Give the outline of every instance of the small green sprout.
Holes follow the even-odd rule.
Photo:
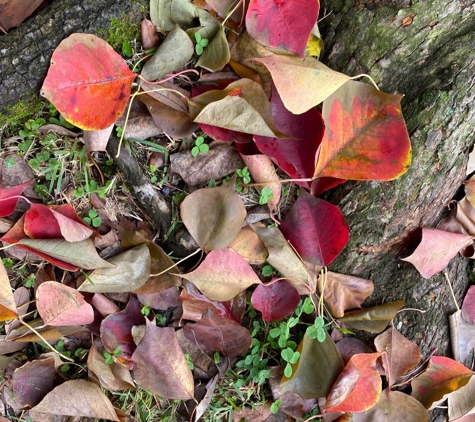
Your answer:
[[[311,338],[314,339],[318,339],[319,343],[325,341],[326,336],[326,332],[324,328],[324,319],[321,317],[316,317],[313,325],[308,327],[306,331],[307,335]]]
[[[96,228],[100,226],[102,222],[100,215],[99,217],[97,211],[93,210],[89,210],[88,215],[88,216],[83,218],[83,221],[87,224]]]
[[[271,404],[270,409],[271,413],[274,414],[278,413],[279,411],[280,405],[282,404],[282,400],[281,399],[277,399]]]
[[[273,188],[268,186],[264,186],[261,192],[260,198],[259,199],[259,203],[260,205],[264,205],[268,203],[269,200],[273,199],[274,195],[272,194]]]
[[[208,39],[202,38],[200,34],[197,31],[195,34],[195,39],[196,41],[195,50],[196,53],[199,57],[202,53],[203,55],[204,47],[206,47],[207,46],[209,42]]]
[[[147,301],[144,306],[143,306],[141,310],[141,314],[147,317],[149,316],[150,312],[150,303]]]
[[[205,143],[204,144],[204,140],[203,136],[199,136],[195,141],[195,145],[192,149],[191,154],[195,157],[200,153],[206,154],[209,150],[209,146]]]

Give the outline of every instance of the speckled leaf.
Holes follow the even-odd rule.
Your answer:
[[[148,390],[162,397],[172,399],[186,400],[193,398],[194,384],[192,373],[188,367],[185,357],[177,341],[174,328],[170,327],[163,328],[154,326],[151,322],[147,320],[145,336],[138,345],[132,357],[134,364],[134,376],[137,383]]]
[[[105,394],[101,391],[100,387],[90,382],[79,379],[64,382],[46,395],[46,397],[36,406],[31,410],[38,412],[55,415],[76,416],[105,419],[119,421],[119,419],[110,401]]]
[[[183,222],[190,233],[204,251],[220,249],[229,245],[237,236],[243,224],[246,215],[246,211],[242,199],[235,193],[235,177],[225,185],[213,188],[205,188],[197,190],[185,198],[180,207],[181,215]]]
[[[127,64],[112,48],[108,43],[93,34],[72,34],[61,42],[54,52],[51,61],[51,65],[41,90],[40,94],[51,102],[69,122],[85,130],[96,130],[105,129],[116,121],[122,114],[130,95],[132,82],[136,76],[129,68]]]
[[[314,177],[332,177],[341,179],[360,180],[375,180],[384,181],[396,179],[408,170],[411,160],[411,144],[402,113],[400,103],[402,96],[383,93],[369,84],[353,81],[349,81],[324,101],[322,113],[325,124],[325,133],[320,148]]]
[[[287,214],[281,225],[281,230],[286,239],[290,242],[302,258],[307,261],[320,265],[328,265],[336,258],[348,241],[349,237],[348,223],[337,207],[324,200],[317,198],[302,190],[301,194]]]
[[[401,260],[412,263],[423,277],[428,279],[444,269],[455,255],[461,250],[469,244],[473,242],[473,237],[466,235],[428,228],[422,228],[422,237],[420,242],[415,251],[409,256]]]
[[[242,291],[254,284],[262,284],[259,278],[247,262],[236,252],[227,248],[211,251],[197,269],[191,272],[180,275],[184,278],[193,282],[203,293],[207,297],[212,300],[225,301],[230,300]]]
[[[367,410],[374,406],[378,401],[382,390],[382,381],[377,368],[376,361],[383,353],[369,353],[367,354],[357,354],[352,357],[334,384],[328,396],[324,409],[324,413],[335,412],[362,412]]]
[[[413,368],[419,363],[421,358],[418,345],[414,343],[402,335],[396,330],[391,327],[390,328],[375,338],[374,343],[377,351],[382,352],[387,352],[382,357],[382,362],[386,375],[390,387],[403,375],[409,370]]]
[[[161,78],[167,74],[172,73],[179,70],[189,61],[193,54],[194,49],[193,44],[186,32],[177,25],[169,32],[167,37],[157,50],[152,57],[144,66],[141,73],[142,77],[150,81],[154,81]]]
[[[246,28],[250,35],[262,44],[267,46],[289,50],[303,57],[306,49],[308,39],[317,20],[319,11],[319,2],[315,0],[298,0],[286,1],[264,0],[251,0],[246,15]]]
[[[411,384],[412,388],[412,396],[419,400],[428,410],[434,404],[447,397],[447,395],[459,389],[467,384],[474,373],[461,364],[449,358],[441,356],[432,356],[428,367],[426,371],[412,380]]]

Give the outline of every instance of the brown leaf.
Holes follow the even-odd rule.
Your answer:
[[[340,274],[328,271],[324,280],[319,276],[318,283],[318,291],[324,295],[324,298],[330,308],[333,316],[337,318],[343,317],[346,310],[360,308],[365,299],[373,293],[374,286],[372,281],[365,279],[348,275]]]
[[[167,289],[156,293],[146,294],[137,294],[137,297],[142,304],[149,303],[150,308],[155,309],[166,311],[169,307],[176,307],[181,305],[181,301],[179,299],[180,294],[180,290],[175,287],[171,287]]]
[[[419,362],[421,358],[418,346],[399,333],[398,331],[391,327],[387,330],[375,338],[374,343],[377,351],[382,352],[387,352],[382,357],[382,362],[390,387],[402,376],[409,370],[415,367]]]
[[[235,240],[229,245],[229,248],[237,252],[251,265],[260,265],[264,264],[269,254],[264,244],[253,230],[248,226],[242,228]]]
[[[192,373],[188,367],[185,357],[176,339],[175,330],[170,327],[161,328],[154,326],[148,319],[146,322],[146,335],[138,345],[131,359],[135,362],[134,369],[134,376],[137,383],[153,393],[165,398],[185,400],[193,398],[193,393],[194,385]]]
[[[197,190],[185,198],[180,207],[181,215],[184,224],[190,233],[204,251],[217,250],[226,247],[236,238],[243,224],[246,215],[246,211],[242,199],[235,193],[235,176],[225,185],[213,188],[205,188]]]
[[[393,319],[399,310],[405,303],[401,301],[394,302],[350,312],[345,313],[345,317],[339,318],[340,321],[344,322],[354,329],[363,330],[373,333],[378,333],[384,330],[390,320]]]
[[[345,337],[336,343],[336,347],[340,352],[343,359],[346,365],[353,355],[363,353],[373,353],[374,351],[368,346],[360,340],[353,337]]]
[[[4,266],[3,262],[0,262],[0,321],[4,321],[12,319],[17,318],[18,315],[14,297],[8,276],[7,272]]]
[[[225,301],[230,300],[238,294],[253,284],[262,284],[259,278],[250,266],[238,253],[226,248],[211,251],[197,269],[191,272],[182,275],[182,277],[193,282],[205,295],[208,298],[212,300]]]
[[[236,171],[235,170],[244,166],[242,159],[238,152],[230,144],[215,144],[210,146],[210,150],[205,155],[201,154],[194,158],[189,150],[170,155],[171,167],[171,171],[180,175],[187,185],[192,186],[197,186],[206,183],[211,179],[218,180]]]
[[[204,316],[198,321],[193,324],[189,323],[184,326],[184,334],[189,341],[199,345],[199,346],[212,351],[217,351],[229,357],[234,357],[242,354],[247,351],[251,344],[252,338],[248,330],[232,320],[221,317],[208,310]]]
[[[97,385],[80,379],[67,381],[57,387],[52,391],[36,406],[32,410],[43,413],[70,416],[78,416],[107,419],[117,421],[119,420],[110,401]]]
[[[42,0],[0,0],[0,25],[7,31],[12,28],[18,26],[22,22],[36,10],[42,2]]]
[[[151,21],[147,19],[143,19],[141,23],[141,29],[142,47],[144,50],[148,50],[159,45],[159,37],[155,27]]]
[[[83,137],[87,152],[100,151],[105,151],[110,136],[114,128],[114,123],[108,127],[104,129],[100,130],[88,131],[84,131]]]

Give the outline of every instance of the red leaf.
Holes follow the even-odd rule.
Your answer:
[[[407,171],[411,160],[411,147],[409,137],[401,110],[400,103],[402,96],[386,94],[365,83],[349,81],[323,102],[323,108],[322,112],[325,123],[326,129],[321,145],[314,176],[319,177],[328,176],[341,179],[360,180],[376,180],[383,181],[396,179]]]
[[[280,0],[251,0],[248,9],[246,16],[246,26],[247,30],[251,36],[262,44],[272,47],[281,48],[291,51],[303,57],[309,37],[318,17],[319,9],[319,2],[315,0],[294,0],[290,1]]]
[[[412,396],[419,400],[428,410],[435,403],[446,398],[446,395],[457,390],[467,384],[474,373],[461,364],[449,358],[441,356],[433,356],[430,360],[429,366],[427,370],[416,378],[411,381],[412,391]]]
[[[271,108],[272,114],[276,127],[283,133],[290,135],[293,138],[285,139],[274,138],[259,136],[254,136],[254,140],[257,146],[262,153],[268,156],[285,172],[292,178],[298,179],[303,178],[312,178],[315,168],[315,157],[323,136],[325,128],[321,114],[315,107],[302,114],[298,115],[292,113],[285,107],[279,94],[274,85],[272,89]],[[303,187],[310,188],[310,182],[295,182]]]
[[[279,280],[267,285],[258,285],[251,297],[251,302],[254,308],[262,313],[262,318],[269,323],[282,319],[290,315],[296,308],[300,300],[300,296],[295,287],[285,280]]]
[[[200,123],[199,125],[202,131],[215,140],[223,142],[247,143],[252,141],[253,135],[218,127]]]
[[[112,354],[116,348],[120,348],[122,353],[119,358],[120,363],[126,363],[130,370],[133,364],[131,357],[136,347],[135,343],[132,336],[132,327],[142,325],[146,322],[141,312],[142,306],[138,300],[132,296],[124,310],[115,314],[111,314],[104,319],[101,324],[101,339],[106,349]]]
[[[234,357],[242,354],[247,351],[251,344],[252,338],[248,330],[240,325],[236,322],[226,318],[221,317],[208,310],[203,317],[197,322],[193,324],[187,323],[184,328],[184,333],[187,339],[191,342],[198,345],[203,348],[212,351],[217,351],[229,357]]]
[[[473,241],[473,237],[471,236],[434,229],[426,228],[422,228],[422,239],[414,252],[408,257],[401,260],[412,263],[423,277],[428,279],[435,274],[443,270],[448,264],[451,259],[461,250]]]
[[[340,252],[346,244],[349,237],[348,224],[345,218],[341,214],[337,207],[325,201],[315,197],[304,191],[302,191],[298,199],[286,216],[281,225],[281,230],[285,237],[295,248],[304,260],[320,265],[329,265]]]
[[[320,177],[312,181],[311,190],[312,195],[317,196],[326,191],[347,181],[345,179],[341,179],[330,177]]]
[[[103,40],[91,34],[73,34],[61,42],[54,52],[51,61],[51,65],[41,90],[40,94],[52,102],[55,106],[68,121],[84,130],[103,130],[112,124],[122,115],[131,92],[131,85],[135,75],[129,68],[126,62]]]
[[[470,286],[470,287],[464,299],[462,306],[462,310],[465,311],[464,315],[469,318],[472,323],[475,324],[475,286]]]
[[[383,353],[372,353],[370,354],[357,354],[352,357],[334,384],[327,398],[324,410],[324,413],[335,412],[362,412],[367,410],[374,406],[378,401],[381,393],[382,383],[376,364],[376,361]]]
[[[33,183],[33,180],[30,181],[23,184],[11,187],[0,187],[0,217],[4,217],[9,215],[13,212],[15,208],[19,198],[13,198],[12,197],[21,195],[21,194],[29,185]],[[13,199],[7,199],[11,198]]]

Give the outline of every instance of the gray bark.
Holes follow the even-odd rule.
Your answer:
[[[138,22],[140,18],[139,6],[136,2],[128,0],[84,0],[79,2],[74,0],[56,0],[52,5],[7,34],[0,37],[0,110],[19,101],[21,97],[30,91],[38,92],[46,75],[52,53],[61,41],[66,37],[75,32],[95,33],[100,29],[105,29],[109,27],[111,18],[120,18],[122,13],[126,13]]]
[[[475,98],[475,62],[473,58],[473,35],[475,31],[475,1],[420,1],[414,0],[358,2],[351,0],[323,0],[321,4],[326,13],[333,12],[320,23],[325,44],[322,60],[332,68],[352,76],[362,73],[370,74],[385,92],[404,94],[403,109],[412,143],[413,155],[412,166],[402,178],[390,183],[367,182],[346,184],[330,194],[329,199],[338,205],[349,222],[351,238],[344,251],[331,266],[332,270],[372,279],[375,284],[375,292],[365,305],[373,305],[401,300],[409,307],[424,310],[424,314],[412,311],[402,312],[397,316],[395,324],[399,331],[418,344],[424,358],[437,348],[437,355],[451,355],[448,317],[456,308],[443,273],[424,280],[411,264],[399,260],[407,236],[417,227],[434,227],[446,211],[446,206],[453,198],[464,180],[467,157],[474,140],[475,109],[473,105]],[[459,306],[474,273],[468,260],[457,257],[448,265],[447,274],[453,285]]]

